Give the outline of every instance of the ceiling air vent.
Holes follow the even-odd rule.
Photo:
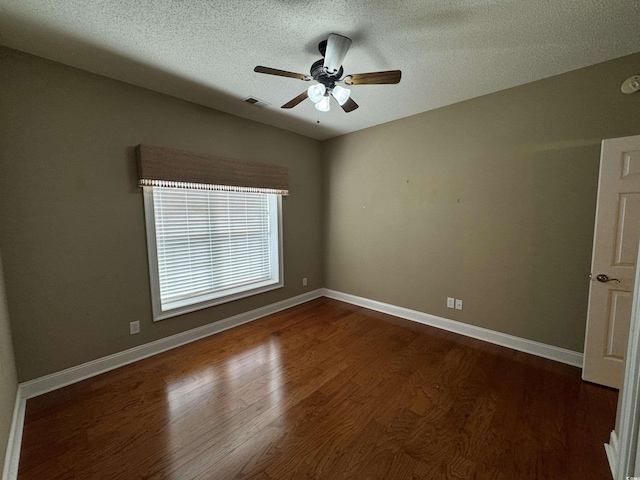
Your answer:
[[[245,97],[244,101],[249,104],[260,107],[262,107],[270,105],[269,103],[252,96],[250,96],[246,98]]]

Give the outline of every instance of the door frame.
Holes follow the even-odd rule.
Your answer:
[[[627,350],[623,385],[621,393],[622,397],[619,413],[620,417],[620,432],[612,431],[610,443],[605,445],[612,473],[614,480],[623,480],[630,476],[640,476],[640,444],[638,437],[640,426],[640,268],[636,268],[629,338]],[[640,247],[639,249],[638,261],[640,261]]]

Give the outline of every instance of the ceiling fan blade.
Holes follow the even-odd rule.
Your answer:
[[[256,66],[254,69],[255,72],[260,73],[273,75],[304,80],[310,80],[310,76],[292,72],[261,66]]]
[[[338,71],[339,70],[352,42],[350,38],[333,33],[328,36],[325,55],[324,58],[324,66],[330,74]]]
[[[286,109],[290,109],[294,107],[309,97],[306,89],[304,92],[299,95],[282,106],[281,108]]]
[[[359,106],[352,98],[348,98],[347,101],[340,107],[347,113],[348,113],[358,108]]]
[[[349,85],[361,85],[384,84],[396,84],[400,82],[401,76],[401,70],[393,70],[391,71],[376,72],[357,74],[347,75],[344,81]]]

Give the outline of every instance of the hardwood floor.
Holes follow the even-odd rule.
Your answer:
[[[563,479],[610,479],[604,446],[614,425],[618,392],[581,381],[579,369],[332,300],[322,298],[27,401],[19,479],[430,479]]]

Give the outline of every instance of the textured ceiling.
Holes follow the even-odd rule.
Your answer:
[[[325,139],[640,51],[640,0],[539,0],[517,1],[498,0],[316,1],[292,0],[138,0],[0,0],[0,44],[230,113],[320,139]],[[318,113],[308,100],[289,111],[278,108],[310,86],[304,81],[253,73],[254,66],[260,65],[307,74],[312,63],[320,57],[316,45],[333,32],[350,37],[354,42],[344,62],[345,74],[398,69],[404,73],[400,85],[352,86],[352,96],[361,107],[348,115],[334,103],[329,113]],[[250,95],[270,104],[259,108],[243,102]]]

